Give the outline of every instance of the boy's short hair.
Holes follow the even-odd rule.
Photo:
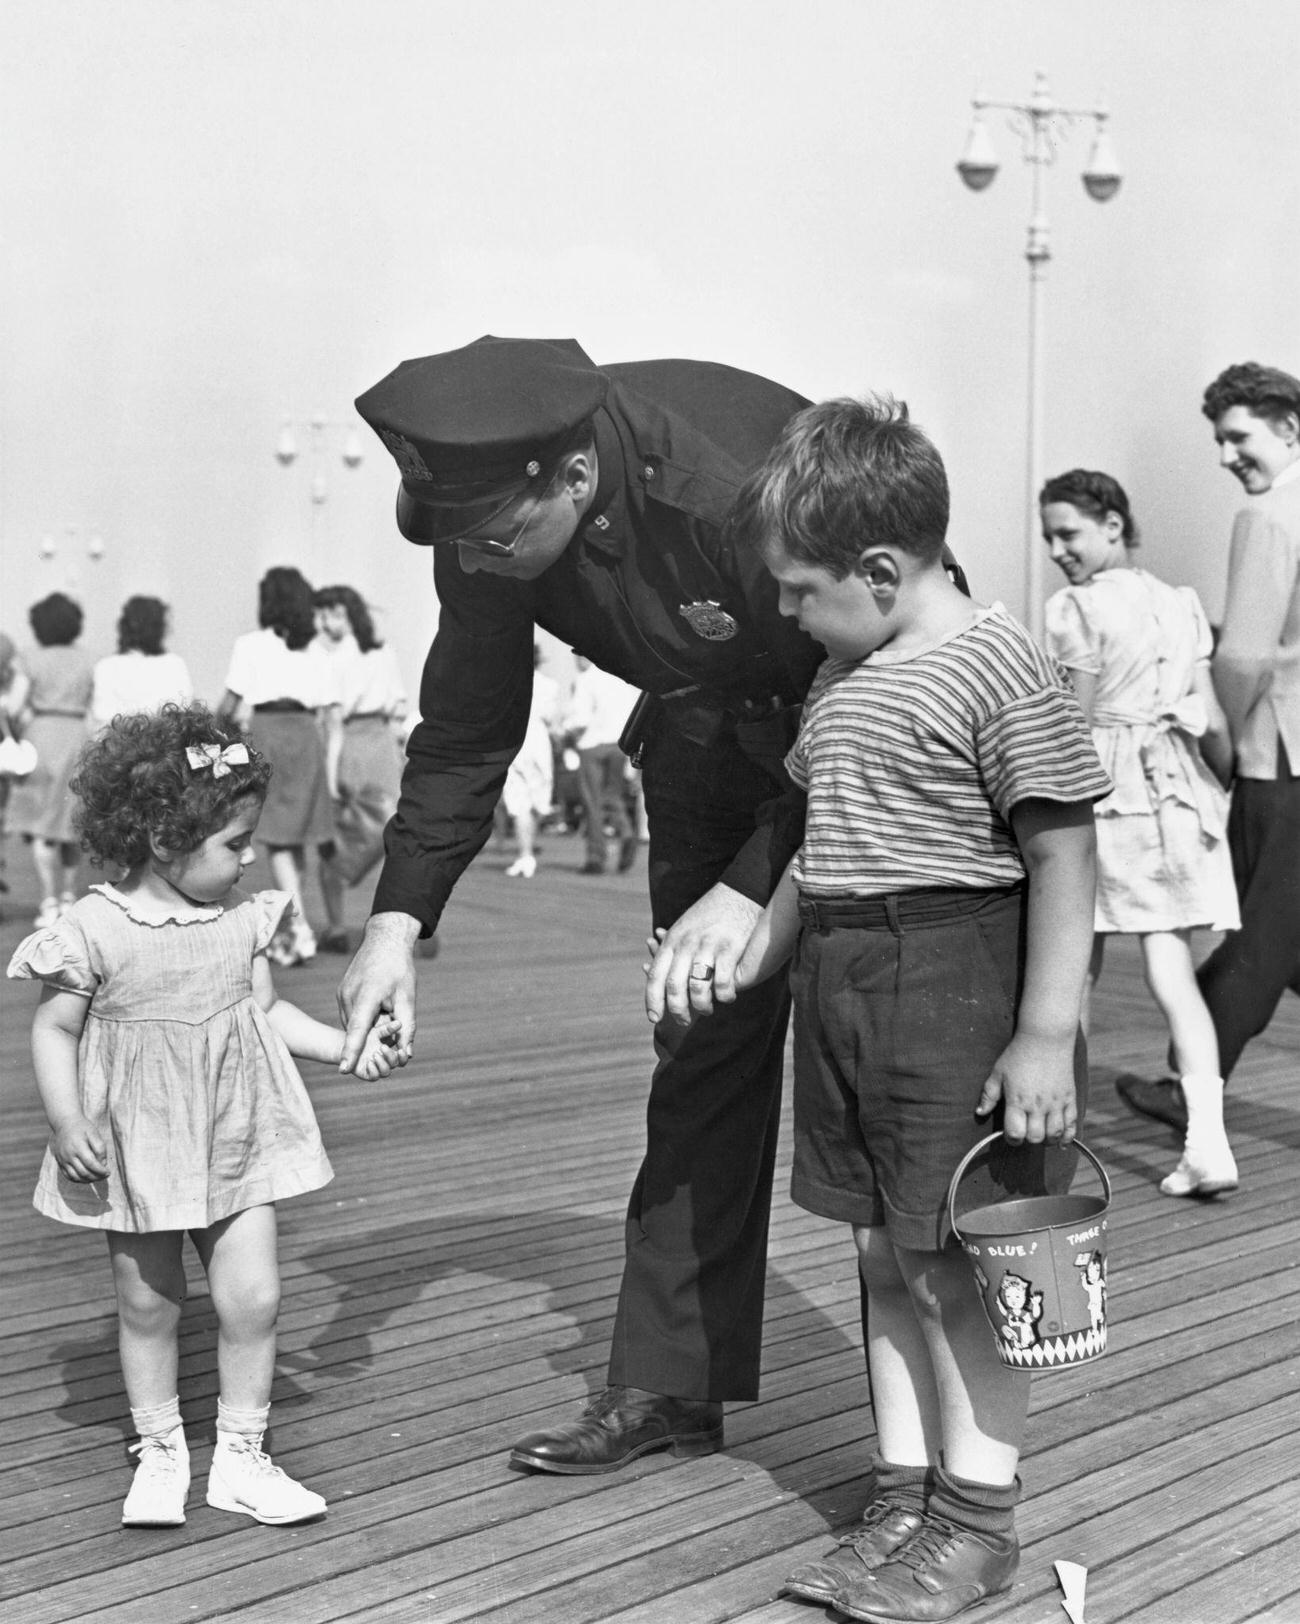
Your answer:
[[[791,558],[827,570],[836,580],[848,577],[867,546],[886,546],[929,562],[941,557],[949,518],[949,489],[942,458],[926,434],[910,420],[906,404],[883,394],[831,399],[803,409],[792,418],[765,459],[744,482],[732,511],[731,530],[754,546],[776,540]]]
[[[1300,380],[1283,370],[1248,361],[1228,367],[1216,377],[1203,393],[1202,414],[1214,424],[1232,406],[1243,406],[1254,415],[1275,423],[1290,414],[1300,415]]]

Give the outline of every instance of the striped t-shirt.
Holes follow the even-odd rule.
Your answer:
[[[998,604],[946,640],[915,653],[891,656],[887,648],[857,662],[829,659],[821,666],[806,700],[799,735],[785,765],[808,796],[806,834],[792,873],[800,891],[814,897],[872,896],[930,887],[996,887],[1019,882],[1025,871],[1009,821],[1012,808],[1029,797],[1064,803],[1093,802],[1110,792],[1086,721],[1063,672]]]

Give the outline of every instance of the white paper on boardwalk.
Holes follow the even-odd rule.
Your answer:
[[[1084,1566],[1073,1562],[1057,1560],[1053,1563],[1063,1594],[1062,1606],[1072,1624],[1085,1624],[1084,1611],[1087,1570]]]

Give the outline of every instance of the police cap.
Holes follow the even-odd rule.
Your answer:
[[[398,528],[407,539],[424,544],[459,539],[488,523],[510,505],[604,401],[609,380],[572,339],[548,340],[483,337],[459,349],[406,361],[355,400],[358,414],[374,429],[396,461],[401,474],[397,508]]]

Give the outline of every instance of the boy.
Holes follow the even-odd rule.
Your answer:
[[[968,1263],[946,1229],[945,1196],[952,1169],[994,1121],[1004,1132],[966,1201],[1067,1189],[1086,1062],[1077,1020],[1092,941],[1094,870],[1093,802],[1110,790],[1079,708],[1061,674],[1002,608],[978,605],[953,585],[940,562],[949,510],[941,457],[898,403],[887,399],[828,401],[799,413],[740,493],[735,532],[754,541],[780,588],[780,608],[827,648],[786,767],[809,795],[806,836],[736,967],[716,965],[714,990],[723,1001],[771,973],[794,951],[796,1145],[791,1195],[805,1209],[852,1224],[868,1303],[868,1361],[878,1438],[874,1495],[858,1528],[824,1559],[800,1566],[787,1582],[791,1592],[867,1621],[946,1620],[1011,1587],[1020,1555],[1013,1522],[1030,1378],[1001,1364]],[[678,1016],[712,1007],[707,983],[667,989]]]

